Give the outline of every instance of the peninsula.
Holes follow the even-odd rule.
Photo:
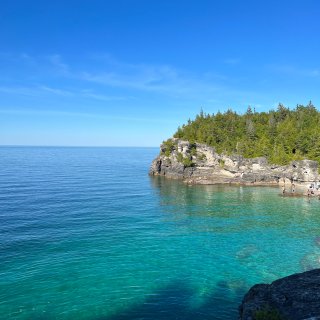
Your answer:
[[[245,115],[240,115],[230,110],[226,112],[211,115],[200,112],[193,121],[189,120],[187,124],[179,127],[173,138],[167,140],[162,143],[158,157],[153,161],[150,170],[150,175],[158,175],[176,179],[181,179],[187,183],[202,184],[218,184],[223,183],[269,185],[279,185],[282,181],[284,185],[299,186],[312,183],[317,186],[319,180],[320,146],[320,114],[310,102],[307,106],[298,106],[292,111],[280,104],[276,111],[257,113],[249,107]]]

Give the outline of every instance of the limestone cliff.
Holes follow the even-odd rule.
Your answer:
[[[162,144],[160,154],[152,163],[150,170],[150,175],[159,175],[177,179],[182,179],[187,183],[206,184],[229,183],[252,184],[277,184],[284,179],[292,182],[301,183],[315,182],[319,180],[318,169],[318,162],[309,160],[293,161],[288,165],[282,166],[268,164],[267,159],[263,157],[248,159],[238,155],[231,156],[217,153],[215,149],[206,145],[197,143],[191,144],[190,142],[177,139],[172,139],[172,145]]]

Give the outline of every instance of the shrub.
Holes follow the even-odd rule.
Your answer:
[[[191,157],[192,156],[196,156],[197,155],[197,151],[196,146],[195,144],[192,144],[190,150]]]
[[[183,163],[184,157],[183,159],[183,154],[181,152],[177,152],[177,153],[176,157],[178,162]]]
[[[278,310],[275,309],[268,306],[262,309],[255,312],[254,315],[253,319],[256,320],[284,320],[284,319],[281,315]]]
[[[184,167],[192,167],[194,164],[190,158],[186,157],[185,159],[184,157],[182,164],[183,162]]]
[[[164,152],[161,153],[168,157],[169,157],[174,149],[175,149],[176,145],[172,139],[169,139],[163,142],[164,149]]]
[[[221,168],[224,168],[225,164],[225,161],[221,159],[219,159],[219,164]]]

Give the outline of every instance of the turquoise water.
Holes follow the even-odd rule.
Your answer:
[[[320,201],[313,199],[309,202],[302,198],[283,198],[278,196],[278,189],[265,187],[187,186],[176,181],[148,177],[147,172],[151,161],[159,149],[137,148],[36,148],[1,147],[0,152],[0,319],[92,319],[96,320],[149,319],[236,319],[238,306],[245,291],[255,283],[272,281],[277,278],[317,266],[320,249],[313,240],[320,235]]]

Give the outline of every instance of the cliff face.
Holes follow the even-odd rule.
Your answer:
[[[315,269],[310,271],[289,276],[278,280],[269,285],[265,284],[259,284],[252,287],[245,296],[239,309],[240,313],[240,320],[269,319],[279,319],[302,320],[320,319],[320,269]]]
[[[244,158],[238,155],[230,156],[216,153],[214,148],[199,143],[191,144],[190,142],[177,139],[172,139],[172,145],[169,146],[164,144],[160,146],[161,151],[159,156],[153,161],[150,170],[150,175],[159,175],[177,179],[182,179],[187,183],[206,184],[229,183],[254,184],[277,184],[284,179],[300,183],[311,182],[318,181],[318,162],[309,160],[293,161],[288,165],[284,166],[269,165],[267,159],[262,157],[249,159]]]

